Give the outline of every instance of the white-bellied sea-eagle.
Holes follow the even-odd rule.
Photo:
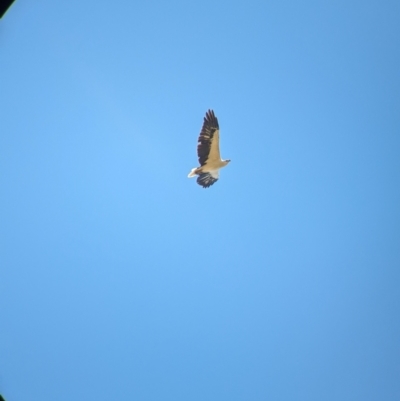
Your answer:
[[[214,184],[219,178],[219,169],[226,166],[230,161],[229,159],[225,160],[221,159],[219,147],[219,126],[217,118],[216,118],[213,110],[208,110],[204,118],[204,122],[199,136],[197,150],[200,167],[193,168],[187,177],[193,177],[198,175],[197,182],[200,185],[204,188],[207,188]]]

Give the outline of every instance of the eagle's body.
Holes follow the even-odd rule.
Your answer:
[[[204,118],[204,122],[199,136],[197,150],[200,167],[193,168],[187,177],[194,177],[198,174],[197,183],[205,188],[207,188],[215,183],[219,177],[219,169],[226,166],[231,160],[222,160],[220,156],[219,145],[219,126],[217,118],[212,110],[208,110]]]

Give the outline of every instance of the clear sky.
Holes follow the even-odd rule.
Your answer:
[[[400,2],[396,1],[120,1],[20,1],[15,2],[0,22],[0,391],[7,401],[131,400],[214,401],[314,401],[398,401],[400,397]],[[220,123],[222,157],[233,159],[214,186],[204,190],[186,175],[197,165],[196,146],[204,115],[207,109],[214,109]]]

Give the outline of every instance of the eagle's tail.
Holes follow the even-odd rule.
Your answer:
[[[193,168],[188,175],[188,178],[191,178],[196,176],[198,168]]]

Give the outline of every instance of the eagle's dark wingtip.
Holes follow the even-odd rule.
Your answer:
[[[218,119],[217,119],[213,110],[211,109],[209,109],[206,113],[204,119],[204,123],[212,128],[217,129],[219,129]]]
[[[218,181],[218,178],[216,178],[212,177],[210,173],[202,173],[198,176],[197,181],[197,183],[204,188],[208,188],[212,185],[217,181]]]
[[[14,0],[4,0],[0,2],[0,19],[4,16],[7,11],[11,6],[13,4]],[[2,401],[1,399],[0,397],[0,401]],[[1,394],[0,396],[1,398]]]

